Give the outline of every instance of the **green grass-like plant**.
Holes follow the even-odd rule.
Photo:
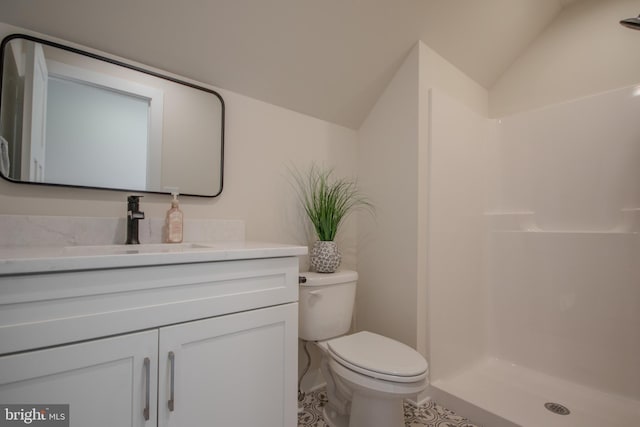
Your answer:
[[[296,170],[292,170],[292,174],[295,180],[295,186],[301,203],[314,228],[319,240],[324,241],[333,241],[342,222],[352,211],[358,208],[364,208],[373,213],[374,207],[367,197],[361,194],[358,189],[355,181],[342,178],[332,178],[333,169],[322,169],[313,164],[305,175]]]

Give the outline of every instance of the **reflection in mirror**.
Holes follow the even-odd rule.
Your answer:
[[[215,91],[70,47],[24,35],[13,35],[4,39],[2,45],[0,96],[0,173],[4,178],[17,182],[115,189],[131,191],[169,193],[177,190],[182,194],[213,197],[222,191],[224,120],[224,102]]]

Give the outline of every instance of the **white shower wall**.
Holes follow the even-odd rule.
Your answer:
[[[621,226],[621,208],[640,208],[640,86],[612,91],[512,116],[498,120],[492,167],[492,181],[489,187],[489,210],[501,212],[535,211],[535,224],[544,230],[577,231],[605,231]]]
[[[429,95],[430,133],[428,159],[428,238],[427,265],[429,289],[428,321],[430,332],[430,352],[429,356],[431,380],[445,378],[474,363],[487,353],[486,305],[487,290],[482,279],[484,275],[484,240],[483,217],[485,201],[484,163],[485,151],[490,134],[491,122],[441,91],[431,89]]]
[[[627,233],[552,232],[513,232],[498,231],[490,233],[490,261],[489,351],[492,356],[558,377],[602,390],[640,399],[640,363],[638,356],[640,349],[640,314],[638,280],[640,276],[640,250],[638,235]]]
[[[502,119],[497,122],[498,137],[494,142],[489,192],[488,273],[489,305],[488,309],[489,353],[493,356],[602,390],[640,399],[640,287],[640,244],[638,216],[640,201],[640,93],[639,87],[629,87]]]
[[[489,426],[617,426],[640,425],[640,256],[640,88],[629,87],[495,120],[482,118],[440,92],[430,94],[428,268],[431,394],[443,403]],[[543,409],[544,402],[555,401],[571,406],[571,417],[559,417]]]

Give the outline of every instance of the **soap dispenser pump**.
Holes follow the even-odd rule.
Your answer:
[[[171,202],[171,208],[168,210],[166,218],[166,228],[167,232],[166,239],[166,243],[181,243],[183,240],[183,212],[179,209],[178,192],[171,192],[173,198]]]

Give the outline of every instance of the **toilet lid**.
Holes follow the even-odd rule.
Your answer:
[[[426,377],[428,366],[424,357],[411,347],[386,337],[365,331],[329,340],[327,344],[330,351],[337,361],[347,367],[368,376],[401,382],[417,381]]]

